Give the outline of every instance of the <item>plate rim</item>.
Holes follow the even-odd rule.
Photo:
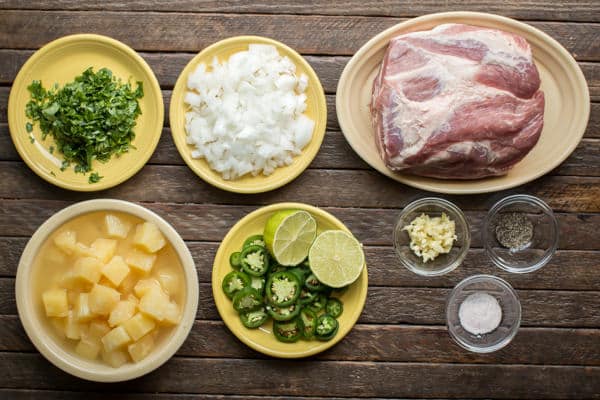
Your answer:
[[[400,183],[419,189],[444,194],[461,195],[491,193],[514,188],[533,181],[553,170],[572,154],[584,136],[590,115],[590,102],[589,89],[584,75],[576,60],[559,42],[543,31],[528,24],[512,18],[490,13],[467,11],[454,11],[428,14],[398,23],[384,30],[368,40],[352,57],[345,67],[339,79],[336,91],[336,113],[341,130],[347,142],[358,156],[372,168],[382,174]],[[555,158],[548,166],[525,178],[517,178],[512,182],[494,184],[478,188],[471,185],[495,177],[461,181],[461,185],[455,188],[439,186],[438,182],[443,184],[451,180],[431,178],[396,173],[385,167],[379,168],[371,164],[361,153],[360,149],[349,138],[346,132],[352,129],[341,114],[341,110],[346,108],[342,102],[344,97],[340,95],[345,93],[344,85],[361,61],[361,57],[375,46],[387,36],[399,31],[420,24],[440,20],[444,23],[451,23],[445,19],[464,19],[467,18],[496,22],[508,27],[514,27],[519,28],[539,38],[554,50],[561,54],[568,67],[576,73],[573,77],[574,87],[580,88],[584,97],[582,113],[582,122],[580,131],[563,151],[560,157]]]
[[[283,43],[270,38],[256,35],[239,35],[220,40],[204,48],[188,62],[178,76],[170,98],[169,117],[169,123],[172,137],[178,152],[183,160],[190,169],[206,183],[223,190],[235,193],[249,194],[264,193],[281,187],[291,182],[304,172],[312,162],[318,153],[323,142],[327,126],[327,104],[324,90],[317,74],[305,58],[297,51]],[[187,90],[186,85],[187,78],[192,70],[208,52],[228,44],[237,42],[254,42],[274,45],[277,49],[281,48],[295,55],[299,61],[296,65],[300,64],[306,71],[310,82],[314,82],[318,95],[316,100],[317,120],[311,141],[317,140],[314,154],[302,152],[299,156],[294,157],[294,160],[306,156],[306,165],[282,180],[263,185],[259,188],[245,187],[236,184],[237,180],[225,180],[221,178],[215,179],[204,171],[204,167],[198,165],[190,156],[186,155],[190,150],[177,140],[178,135],[187,135],[184,128],[182,132],[177,132],[173,125],[176,118],[175,114],[180,105],[176,105],[174,99]],[[320,121],[322,128],[317,131],[317,126]],[[266,175],[265,179],[270,178]]]
[[[78,33],[60,37],[45,44],[35,51],[21,67],[12,84],[9,96],[7,109],[9,130],[12,141],[20,157],[34,173],[49,183],[64,189],[80,192],[94,192],[108,189],[116,186],[128,180],[140,171],[147,163],[155,151],[161,136],[164,123],[164,105],[161,89],[153,70],[149,65],[134,49],[122,42],[109,36],[92,33]],[[140,165],[126,169],[129,171],[114,181],[104,180],[94,184],[81,185],[68,183],[60,179],[59,175],[55,176],[50,175],[31,160],[16,138],[19,128],[16,121],[15,98],[17,96],[16,89],[20,84],[28,70],[37,60],[48,52],[67,44],[74,43],[79,41],[98,42],[117,49],[128,55],[140,65],[149,78],[150,88],[144,87],[145,92],[149,89],[156,94],[156,99],[158,111],[159,127],[153,132],[151,128],[147,130],[152,133],[152,140],[147,154],[140,158]]]
[[[368,292],[368,271],[366,259],[363,269],[360,276],[362,284],[360,290],[362,295],[359,301],[359,306],[353,312],[350,318],[350,324],[346,327],[341,329],[335,337],[329,341],[323,342],[318,346],[306,351],[289,353],[272,350],[264,346],[261,346],[250,340],[231,325],[231,321],[226,317],[222,309],[223,303],[217,301],[217,295],[221,290],[221,282],[219,282],[216,272],[219,258],[225,260],[229,258],[225,254],[224,244],[231,240],[231,237],[249,221],[265,213],[274,212],[280,210],[293,208],[303,210],[326,219],[333,223],[337,228],[352,234],[348,227],[336,217],[323,209],[318,207],[303,203],[295,202],[282,202],[260,207],[248,213],[233,225],[222,240],[214,257],[211,275],[212,297],[221,319],[225,324],[231,333],[235,336],[243,343],[254,350],[269,356],[289,359],[302,358],[314,355],[331,348],[343,339],[354,327],[363,311],[365,305]]]

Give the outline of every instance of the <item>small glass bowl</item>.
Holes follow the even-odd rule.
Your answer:
[[[488,353],[496,351],[507,345],[515,336],[520,326],[521,316],[521,305],[516,293],[509,283],[500,278],[490,275],[474,275],[463,280],[452,290],[446,304],[446,313],[447,327],[450,335],[457,344],[470,351],[480,353]],[[459,310],[462,303],[468,296],[478,292],[484,292],[494,297],[498,302],[502,311],[502,317],[499,325],[492,332],[477,335],[469,332],[462,327],[459,316]]]
[[[406,206],[400,214],[394,230],[393,239],[394,248],[402,264],[408,269],[422,276],[438,276],[450,272],[459,266],[465,258],[470,245],[470,230],[464,213],[454,204],[444,199],[431,197],[417,200]],[[403,228],[408,225],[417,217],[424,213],[432,217],[441,216],[444,212],[455,224],[455,233],[457,237],[450,252],[446,254],[441,254],[433,260],[424,262],[409,248],[410,238],[408,234]]]
[[[490,210],[485,218],[482,233],[484,246],[488,255],[496,266],[504,270],[514,273],[527,273],[537,270],[547,264],[556,251],[559,239],[559,227],[553,212],[547,204],[534,196],[520,194],[506,197],[495,204]],[[498,242],[496,235],[496,229],[499,217],[503,214],[513,212],[522,213],[532,222],[533,232],[531,240],[520,247],[513,249],[505,247]]]

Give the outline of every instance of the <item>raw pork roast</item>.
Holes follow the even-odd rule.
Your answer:
[[[530,46],[524,38],[504,31],[459,24],[443,24],[429,31],[409,33],[393,38],[390,42],[372,90],[371,113],[378,150],[387,167],[394,171],[438,178],[471,179],[504,174],[527,154],[537,142],[543,126],[544,98],[537,69],[533,61]]]

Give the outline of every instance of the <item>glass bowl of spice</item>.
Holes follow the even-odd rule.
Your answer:
[[[470,351],[481,353],[487,353],[496,351],[507,345],[514,337],[519,329],[521,318],[521,306],[517,295],[511,285],[502,279],[491,275],[474,275],[463,280],[453,289],[447,301],[446,310],[447,325],[450,336],[462,347]]]
[[[495,204],[490,210],[485,220],[482,233],[484,246],[488,255],[496,266],[513,273],[526,273],[534,271],[545,265],[554,254],[558,246],[559,232],[558,223],[553,212],[547,204],[534,196],[520,194],[506,197]]]
[[[400,214],[394,229],[393,242],[396,254],[403,265],[408,269],[420,275],[427,276],[437,276],[445,274],[457,268],[465,258],[470,245],[470,232],[468,223],[464,214],[457,206],[450,202],[440,198],[429,197],[417,200],[407,205]]]

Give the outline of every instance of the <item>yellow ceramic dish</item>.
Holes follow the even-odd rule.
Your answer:
[[[469,194],[490,192],[507,189],[529,182],[549,172],[566,159],[576,147],[584,134],[590,113],[589,93],[584,75],[573,58],[559,43],[543,32],[524,23],[508,18],[490,14],[473,12],[449,12],[427,15],[412,19],[394,26],[377,35],[364,45],[347,64],[339,81],[336,97],[336,106],[339,123],[348,142],[360,157],[378,171],[398,181],[414,187],[435,192],[454,194]],[[380,157],[374,141],[369,108],[373,80],[378,71],[390,39],[400,34],[431,29],[443,23],[460,23],[493,28],[515,33],[525,37],[531,46],[534,59],[540,73],[541,87],[545,95],[544,127],[538,142],[531,152],[504,176],[472,180],[443,180],[396,173],[387,168]]]
[[[18,73],[11,90],[8,106],[8,119],[12,140],[21,157],[34,172],[47,181],[62,188],[79,191],[97,191],[112,187],[128,179],[143,167],[154,151],[160,137],[163,125],[164,111],[162,96],[158,82],[150,67],[133,49],[118,41],[108,37],[92,34],[78,34],[64,37],[48,43],[32,55]],[[43,85],[47,88],[57,83],[61,86],[71,81],[89,67],[94,67],[94,72],[105,66],[124,81],[143,81],[144,97],[139,101],[142,113],[137,119],[137,124],[134,130],[136,136],[132,143],[135,147],[119,157],[113,157],[107,163],[93,162],[93,169],[103,177],[98,183],[92,184],[88,183],[89,174],[84,175],[73,171],[73,166],[61,172],[62,154],[55,152],[51,154],[48,149],[55,143],[50,136],[42,141],[39,126],[35,125],[33,133],[36,142],[31,143],[25,127],[28,120],[25,114],[25,107],[30,98],[27,88],[33,80],[41,80]]]
[[[307,211],[316,219],[318,233],[325,230],[338,229],[350,232],[343,223],[330,214],[318,208],[300,203],[278,203],[258,209],[244,217],[233,226],[223,240],[217,252],[213,265],[212,280],[213,296],[218,310],[224,322],[234,335],[244,343],[253,349],[269,356],[287,358],[298,358],[313,355],[332,347],[348,333],[357,321],[363,309],[367,293],[368,280],[366,264],[358,279],[339,297],[344,305],[344,311],[338,319],[339,323],[339,331],[332,340],[325,342],[315,340],[307,341],[303,340],[293,343],[282,343],[275,338],[272,332],[272,323],[268,322],[258,329],[247,329],[241,322],[238,314],[234,309],[231,301],[224,293],[221,287],[223,279],[232,269],[229,263],[229,257],[231,253],[240,250],[245,239],[249,236],[255,234],[262,234],[267,219],[275,212],[286,209],[299,209]]]
[[[170,123],[173,139],[179,152],[186,163],[197,175],[212,185],[228,191],[240,193],[261,193],[281,187],[294,179],[307,168],[318,152],[325,134],[327,114],[325,97],[323,89],[317,75],[305,59],[290,47],[271,39],[255,36],[239,36],[220,41],[206,48],[194,57],[187,65],[178,78],[172,94],[170,108]],[[184,102],[188,76],[201,63],[210,64],[215,56],[221,61],[228,59],[234,53],[248,49],[248,45],[255,43],[274,45],[281,55],[287,56],[297,67],[296,74],[305,73],[309,80],[306,92],[307,100],[307,109],[304,114],[316,121],[311,141],[303,150],[301,155],[294,157],[292,164],[288,166],[277,168],[273,174],[266,176],[261,174],[254,176],[248,174],[235,180],[224,180],[220,174],[212,170],[205,159],[195,159],[191,157],[192,147],[186,143],[185,114],[189,108]]]

